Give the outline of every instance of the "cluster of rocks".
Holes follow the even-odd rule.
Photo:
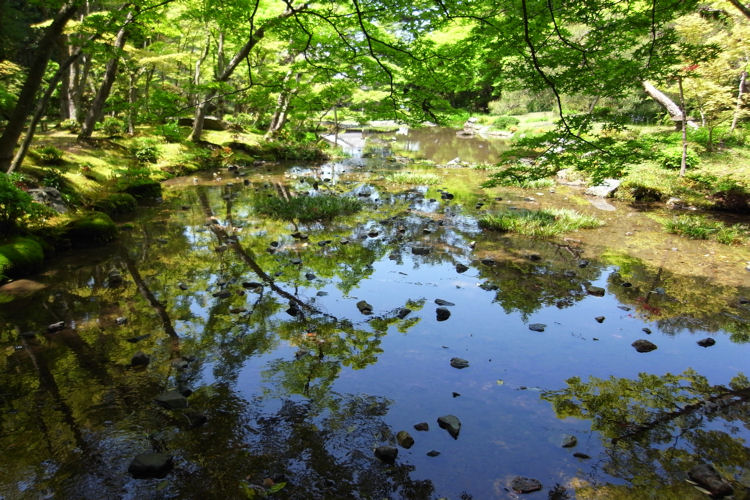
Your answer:
[[[453,439],[458,439],[461,427],[461,423],[457,416],[451,415],[444,415],[437,419],[438,426],[448,432]],[[383,445],[375,448],[374,453],[375,457],[385,463],[393,463],[396,459],[398,455],[398,447],[390,445]],[[396,440],[399,446],[405,449],[409,449],[416,443],[413,437],[407,430],[401,430],[396,435]],[[414,425],[414,429],[420,432],[425,432],[429,431],[429,424],[426,422],[421,422]],[[436,450],[430,450],[425,454],[430,457],[435,457],[441,454]]]

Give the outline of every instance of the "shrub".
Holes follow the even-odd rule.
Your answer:
[[[138,141],[132,150],[134,156],[139,163],[156,163],[159,158],[159,151],[156,143],[152,140],[146,140]]]
[[[521,122],[518,118],[511,116],[498,116],[492,123],[493,126],[499,129],[503,130],[507,129],[511,126],[516,126]]]
[[[38,160],[41,163],[45,165],[58,165],[63,163],[63,152],[57,148],[53,146],[42,146],[44,147],[39,147],[34,150],[34,155]]]
[[[354,214],[362,208],[362,204],[359,200],[349,197],[339,197],[331,195],[319,195],[317,196],[301,196],[293,197],[288,200],[274,196],[258,197],[255,201],[255,210],[264,215],[283,220],[306,222],[321,220],[329,220],[340,215]]]
[[[174,143],[178,142],[182,139],[182,135],[177,121],[172,121],[159,126],[156,128],[156,132],[164,138],[167,142]]]
[[[54,188],[58,190],[58,191],[63,189],[65,185],[65,179],[61,172],[57,170],[49,169],[45,169],[41,182],[43,186]]]
[[[9,176],[4,173],[0,173],[0,234],[7,234],[13,232],[23,222],[28,219],[42,216],[49,211],[44,206],[34,202],[29,194],[19,188],[14,184]]]
[[[113,193],[108,196],[94,203],[93,208],[97,211],[105,213],[112,217],[122,216],[133,212],[137,206],[137,201],[133,195],[126,193]]]
[[[125,130],[125,125],[123,121],[114,117],[106,117],[101,124],[101,129],[104,134],[110,137],[118,136],[122,134]]]
[[[70,133],[78,133],[81,128],[81,124],[77,120],[73,119],[67,119],[60,122],[59,127],[63,129],[67,129]]]
[[[669,147],[661,151],[658,155],[660,164],[663,168],[672,169],[680,169],[682,157],[682,147]],[[691,168],[695,167],[700,163],[700,159],[694,151],[688,149],[686,157],[686,167]]]

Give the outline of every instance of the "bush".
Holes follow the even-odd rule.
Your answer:
[[[507,129],[512,126],[516,126],[521,122],[518,118],[511,116],[500,116],[493,121],[492,125],[497,128],[503,130]]]
[[[131,213],[137,208],[137,201],[133,195],[126,193],[113,193],[105,198],[94,203],[93,208],[97,211],[105,213],[113,218]]]
[[[180,142],[182,135],[177,121],[172,121],[159,126],[156,128],[156,132],[164,138],[167,142],[172,143]]]
[[[77,133],[80,131],[81,127],[80,123],[74,119],[67,119],[60,122],[59,127],[63,129],[67,129],[70,133]]]
[[[63,152],[57,148],[53,146],[45,146],[43,147],[39,147],[34,150],[34,155],[39,162],[45,165],[59,165],[63,163]]]
[[[34,202],[29,194],[19,188],[14,184],[9,176],[4,173],[0,173],[0,234],[8,234],[16,230],[21,223],[28,219],[41,217],[49,211],[44,206]]]
[[[682,158],[682,147],[671,147],[665,149],[658,153],[658,157],[661,167],[669,169],[680,169]],[[686,158],[686,167],[691,168],[696,167],[700,162],[700,157],[693,151],[688,148]]]
[[[0,279],[5,279],[37,271],[42,265],[44,258],[44,254],[42,246],[36,240],[26,237],[17,237],[0,245]]]
[[[101,129],[104,134],[110,137],[118,136],[125,132],[125,125],[123,121],[114,117],[106,117],[101,124]]]
[[[156,163],[159,158],[159,152],[156,143],[152,140],[144,140],[137,143],[132,150],[134,156],[139,163]]]
[[[57,170],[49,169],[45,169],[41,182],[43,186],[54,188],[59,191],[63,189],[65,185],[65,179],[61,172]]]

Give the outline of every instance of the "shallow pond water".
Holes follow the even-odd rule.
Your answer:
[[[476,216],[500,206],[548,203],[580,205],[564,188],[529,201],[527,192],[477,190],[479,172],[459,169],[440,170],[455,198],[444,201],[436,188],[388,185],[386,175],[401,165],[352,163],[344,165],[248,168],[246,176],[220,175],[172,181],[163,204],[147,209],[123,229],[117,245],[61,259],[35,280],[46,287],[0,308],[0,498],[288,498],[517,498],[510,484],[517,475],[540,480],[543,489],[523,497],[544,498],[557,487],[558,498],[704,498],[685,478],[692,465],[711,462],[738,491],[750,485],[749,383],[741,374],[750,368],[750,291],[739,276],[718,276],[663,264],[672,258],[648,259],[631,252],[606,229],[573,234],[568,240],[539,240],[480,232]],[[362,213],[325,224],[294,225],[258,217],[252,210],[254,199],[286,187],[314,195],[317,189],[356,196],[366,204]],[[173,458],[173,469],[161,478],[135,479],[127,471],[135,455],[158,451]],[[187,408],[168,409],[154,401],[172,389],[186,395]],[[383,444],[399,448],[394,464],[380,461],[372,451]],[[462,425],[455,436],[438,425],[439,416],[455,415]],[[658,349],[640,354],[631,343],[649,339]],[[398,446],[397,432],[405,430],[415,439],[411,447]],[[696,344],[707,337],[716,341],[710,348]],[[707,250],[683,248],[685,255]],[[308,239],[291,236],[298,228]],[[47,328],[62,320],[64,328]],[[427,422],[426,432],[413,428]]]

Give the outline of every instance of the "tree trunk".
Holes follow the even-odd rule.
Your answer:
[[[644,80],[642,83],[644,89],[648,95],[652,98],[666,110],[675,124],[677,130],[681,130],[681,122],[684,121],[684,115],[683,110],[666,95],[654,87],[651,83]],[[694,129],[699,127],[691,120],[687,120],[687,125]]]
[[[103,81],[93,101],[82,126],[81,131],[78,136],[78,141],[91,138],[95,125],[100,118],[104,104],[109,95],[116,76],[120,55],[125,43],[126,37],[126,28],[132,21],[133,17],[133,13],[129,12],[123,25],[118,32],[114,43],[115,56],[107,63]]]
[[[750,19],[750,8],[742,3],[738,0],[729,0],[732,5],[734,6],[739,10],[749,19]]]
[[[687,136],[686,132],[687,120],[683,119],[681,122],[682,140],[682,153],[681,158],[680,177],[684,177],[686,169],[687,145]],[[685,105],[683,88],[682,83],[682,77],[678,77],[679,92],[680,98],[680,106],[681,116],[685,118]]]
[[[730,129],[730,133],[735,130],[741,109],[742,105],[742,100],[744,88],[747,76],[747,71],[743,71],[741,74],[740,80],[737,100],[735,109]]]
[[[291,78],[292,72],[291,69],[285,76],[282,83],[282,88],[277,100],[277,104],[268,129],[263,140],[269,140],[276,136],[283,128],[287,120],[289,106],[292,98],[296,92],[296,90],[288,88],[288,83]],[[301,73],[296,73],[296,81],[298,84],[301,77]]]
[[[137,93],[137,88],[136,86],[138,78],[138,70],[130,72],[129,77],[128,100],[127,125],[128,133],[131,136],[135,134],[135,124],[137,116],[137,109],[135,104]]]
[[[62,75],[62,84],[60,90],[60,115],[62,120],[71,119],[76,119],[77,115],[76,102],[74,98],[75,90],[75,83],[78,77],[77,73],[78,71],[77,56],[76,62],[68,66]],[[60,62],[61,66],[65,60],[73,55],[75,51],[71,45],[69,45],[70,37],[64,37],[67,42],[61,52],[64,56]]]
[[[51,25],[47,28],[36,49],[24,83],[15,106],[11,114],[2,136],[0,138],[0,171],[5,171],[9,168],[17,142],[23,130],[26,119],[33,106],[36,94],[41,84],[49,60],[52,54],[55,43],[59,38],[66,24],[73,16],[78,8],[79,0],[70,0],[64,4],[55,17]]]

